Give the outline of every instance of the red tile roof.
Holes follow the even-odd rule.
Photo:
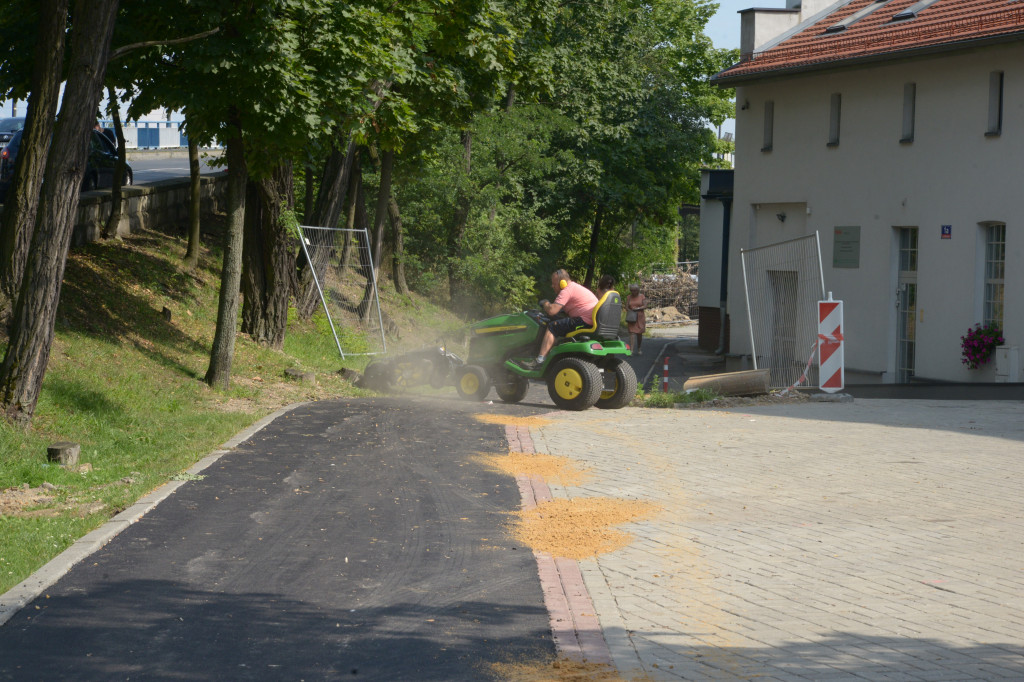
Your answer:
[[[839,32],[827,33],[827,29],[876,1],[874,0],[853,0],[847,4],[803,29],[769,49],[742,56],[739,63],[717,74],[713,79],[727,86],[729,82],[752,79],[785,71],[834,66],[838,63],[890,56],[922,50],[955,48],[961,44],[967,46],[981,40],[1024,40],[1024,0],[939,0],[919,11],[913,19],[893,20],[893,16],[916,4],[917,0],[891,0]]]

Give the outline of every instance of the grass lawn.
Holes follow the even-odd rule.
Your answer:
[[[124,239],[74,248],[69,256],[56,324],[56,336],[34,421],[25,431],[0,421],[0,594],[13,587],[76,540],[214,450],[240,430],[282,406],[298,402],[362,393],[337,373],[344,366],[361,369],[369,358],[351,355],[343,362],[322,315],[304,323],[291,315],[283,351],[259,347],[241,334],[237,339],[230,390],[222,394],[203,383],[215,326],[221,257],[220,248],[206,248],[195,272],[183,267],[184,241],[161,233],[143,232]],[[403,330],[430,323],[432,328],[456,329],[464,323],[420,299],[382,290],[382,307]],[[46,446],[61,440],[81,444],[80,467],[72,471],[47,461]],[[355,317],[344,321],[343,343],[366,347]],[[283,375],[288,367],[316,373],[316,385],[292,382]],[[6,338],[0,338],[0,351],[6,348]]]

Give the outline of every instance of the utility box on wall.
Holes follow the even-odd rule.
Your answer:
[[[995,349],[995,382],[1000,383],[1015,383],[1020,382],[1020,363],[1018,346],[997,346]]]

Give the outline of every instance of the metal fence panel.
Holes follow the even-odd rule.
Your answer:
[[[817,302],[825,296],[818,233],[804,237],[741,251],[754,367],[770,369],[769,383],[772,388],[784,388],[792,386],[799,381],[817,347]],[[807,372],[806,385],[818,386],[818,372],[815,364]]]
[[[329,325],[342,358],[353,355],[372,355],[386,352],[385,330],[378,296],[376,270],[373,261],[367,229],[331,228],[299,225],[298,230],[307,267],[311,266],[313,277],[321,299],[324,318]],[[358,318],[357,327],[363,333],[357,340],[341,326],[341,320]]]

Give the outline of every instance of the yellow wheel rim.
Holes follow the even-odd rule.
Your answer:
[[[463,392],[468,395],[476,393],[480,387],[480,383],[478,377],[474,374],[470,372],[463,375],[460,380],[460,385]]]
[[[619,390],[618,380],[616,376],[614,382],[614,387],[611,389],[602,390],[601,397],[602,400],[607,400],[615,396]]]
[[[555,390],[559,397],[568,400],[574,399],[583,392],[583,376],[575,369],[568,368],[559,371],[555,377],[554,384]]]

